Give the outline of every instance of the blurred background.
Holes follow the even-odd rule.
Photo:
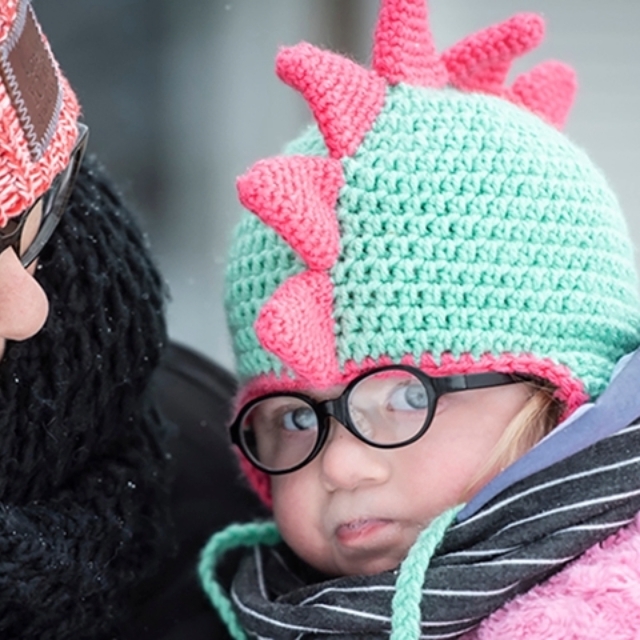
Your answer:
[[[367,64],[378,0],[96,0],[32,0],[37,14],[63,69],[78,93],[91,131],[90,150],[98,154],[139,216],[170,287],[169,321],[172,338],[204,352],[229,369],[234,365],[222,307],[223,268],[232,228],[241,213],[235,199],[235,178],[259,158],[278,153],[284,142],[294,137],[311,118],[301,97],[276,79],[272,65],[278,47],[303,40],[342,52]],[[565,132],[587,151],[607,175],[625,210],[636,244],[640,247],[640,220],[637,210],[640,194],[640,78],[635,61],[640,60],[640,3],[627,0],[500,0],[431,0],[431,24],[439,51],[472,32],[524,10],[542,13],[547,20],[547,37],[541,48],[514,65],[514,75],[547,58],[558,58],[575,66],[581,83],[578,98]]]

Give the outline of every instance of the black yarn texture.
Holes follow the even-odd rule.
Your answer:
[[[46,640],[116,638],[136,584],[155,569],[164,548],[167,496],[162,424],[148,397],[149,380],[167,340],[164,314],[164,283],[150,260],[142,233],[95,161],[85,161],[65,216],[41,257],[36,276],[49,296],[50,314],[43,331],[23,343],[9,343],[0,365],[0,638]]]

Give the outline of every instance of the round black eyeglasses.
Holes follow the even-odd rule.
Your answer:
[[[88,126],[78,122],[78,136],[66,168],[58,174],[45,194],[40,198],[28,209],[18,216],[9,219],[5,226],[0,231],[0,254],[9,247],[13,248],[20,259],[22,265],[26,268],[36,259],[50,238],[58,224],[66,208],[72,190],[75,183],[88,141]]]
[[[413,367],[402,365],[392,365],[368,372],[354,379],[338,397],[322,401],[318,401],[302,393],[271,393],[255,399],[244,406],[230,428],[231,439],[255,467],[270,474],[283,474],[298,470],[316,457],[327,440],[331,424],[330,418],[334,418],[359,440],[374,447],[388,449],[406,446],[416,441],[426,432],[434,417],[438,399],[442,395],[458,391],[485,388],[522,382],[523,378],[514,375],[489,373],[432,377]]]

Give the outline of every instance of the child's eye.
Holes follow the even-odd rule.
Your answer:
[[[317,428],[317,418],[315,412],[310,408],[306,407],[302,407],[284,413],[282,417],[282,422],[285,429],[291,431],[302,431]]]
[[[425,410],[428,406],[428,397],[425,389],[423,385],[418,383],[414,383],[396,387],[391,393],[387,402],[388,408],[394,411],[406,411]]]

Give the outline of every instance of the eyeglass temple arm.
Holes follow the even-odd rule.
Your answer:
[[[457,375],[449,376],[442,379],[434,378],[434,384],[443,392],[451,392],[484,388],[495,386],[510,384],[523,381],[523,379],[518,376],[510,374],[492,373],[485,373],[483,374]]]

